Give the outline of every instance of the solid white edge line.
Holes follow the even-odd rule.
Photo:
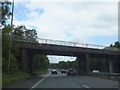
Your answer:
[[[39,81],[34,85],[30,88],[34,88],[41,82],[51,74],[49,73],[48,75]]]
[[[85,85],[82,85],[86,88],[91,88]]]

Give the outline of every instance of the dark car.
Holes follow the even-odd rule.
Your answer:
[[[76,73],[77,72],[73,69],[69,69],[67,72],[67,75],[75,75]]]
[[[63,69],[62,68],[61,73],[66,73],[66,71],[67,70]]]
[[[51,69],[51,74],[57,74],[57,72],[54,68],[52,71]]]

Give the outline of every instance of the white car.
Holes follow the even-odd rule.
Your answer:
[[[99,73],[99,70],[94,70],[91,72],[95,73]]]
[[[54,70],[51,70],[51,74],[57,74],[57,70],[56,69],[52,69]]]

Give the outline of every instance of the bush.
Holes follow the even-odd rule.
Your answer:
[[[18,66],[17,60],[15,56],[12,54],[11,55],[10,68],[11,72],[14,72],[19,71]]]

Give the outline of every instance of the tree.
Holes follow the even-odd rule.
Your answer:
[[[28,29],[24,26],[26,25],[20,25],[22,26],[18,26],[14,29],[13,36],[13,40],[17,41],[21,41],[34,42],[38,42],[37,39],[37,33],[35,29]]]
[[[39,70],[48,69],[49,65],[49,61],[47,57],[45,56],[47,55],[35,55],[33,59],[34,68],[37,70]]]
[[[8,62],[9,58],[8,55],[9,57],[9,30],[10,26],[6,26],[3,28],[2,37],[2,64],[3,62],[2,67],[3,70],[2,71],[8,72],[9,68],[8,70],[9,67],[8,66],[9,60]]]
[[[90,71],[97,70],[101,71],[102,72],[108,72],[108,61],[104,59],[91,59],[89,62],[89,67],[90,65],[89,69],[90,67]]]
[[[18,70],[18,68],[17,70],[18,66],[22,66],[19,64],[20,59],[19,61],[20,57],[19,59],[20,55],[20,50],[19,52],[18,42],[17,44],[16,40],[19,41],[21,40],[33,42],[37,42],[37,34],[35,29],[27,29],[24,25],[22,26],[18,26],[14,28],[13,27],[12,34],[13,35],[9,34],[9,33],[11,29],[10,30],[11,26],[9,25],[5,25],[3,29],[1,30],[3,30],[2,35],[2,52],[3,50],[2,55],[3,60],[2,58],[3,65],[2,66],[3,72],[8,72],[9,68],[8,63],[9,63],[8,59],[9,61],[9,49],[10,45],[9,47],[10,43],[9,45],[10,39],[8,38],[12,37],[11,54],[10,59],[11,57],[10,61],[11,59],[10,63],[12,64],[10,64],[11,68],[10,66],[11,71],[9,72],[15,72],[13,71]]]
[[[114,42],[114,45],[110,45],[110,47],[113,47],[120,48],[120,42],[119,41],[115,41],[117,42]]]
[[[106,50],[111,50],[116,51],[120,50],[120,42],[119,41],[115,41],[117,42],[114,42],[114,44],[110,44],[110,46],[103,48]]]
[[[11,2],[10,2],[7,0],[2,0],[4,1],[0,2],[1,3],[0,6],[0,14],[2,14],[2,19],[1,17],[0,21],[2,25],[6,25],[6,22],[9,18],[10,20],[10,17],[12,14],[10,10],[10,8]]]
[[[59,61],[58,65],[57,63],[57,68],[62,69],[70,69],[71,68],[76,69],[76,62],[74,61],[66,61],[68,62],[63,61]]]

